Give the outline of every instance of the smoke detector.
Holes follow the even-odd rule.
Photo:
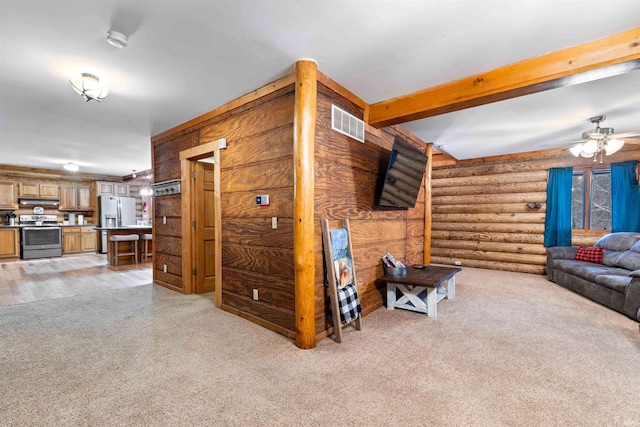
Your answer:
[[[123,48],[127,47],[128,39],[126,36],[121,33],[114,31],[109,31],[107,34],[107,40],[109,44],[118,48]]]

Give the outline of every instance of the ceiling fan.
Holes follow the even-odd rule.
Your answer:
[[[588,120],[597,126],[593,129],[583,132],[581,141],[569,149],[572,154],[577,157],[584,157],[589,158],[593,157],[595,163],[599,156],[601,164],[603,161],[603,155],[610,155],[618,151],[624,146],[625,142],[624,138],[632,138],[640,136],[640,133],[633,132],[622,134],[614,134],[614,129],[609,127],[600,127],[600,123],[607,118],[605,115],[595,116]]]

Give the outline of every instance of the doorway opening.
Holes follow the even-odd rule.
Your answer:
[[[182,268],[185,293],[207,294],[213,292],[216,306],[220,307],[222,303],[222,269],[221,254],[220,167],[220,149],[221,141],[213,141],[180,152],[182,187]]]

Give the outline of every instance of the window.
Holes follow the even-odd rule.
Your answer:
[[[574,170],[572,185],[572,228],[575,230],[610,230],[612,221],[611,216],[611,190],[610,169],[605,169],[585,168],[581,170]]]

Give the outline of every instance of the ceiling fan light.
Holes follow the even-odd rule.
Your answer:
[[[123,48],[127,47],[128,42],[128,38],[123,34],[116,31],[109,31],[106,36],[108,43],[115,47],[119,48]]]
[[[597,152],[598,150],[598,142],[592,139],[587,142],[583,144],[582,149],[585,153],[593,154]]]
[[[583,145],[584,144],[580,143],[579,144],[572,146],[569,150],[575,157],[579,157],[582,151]]]
[[[610,155],[613,154],[619,150],[624,146],[624,141],[622,140],[615,139],[611,139],[607,141],[605,145],[605,149],[606,155]]]

